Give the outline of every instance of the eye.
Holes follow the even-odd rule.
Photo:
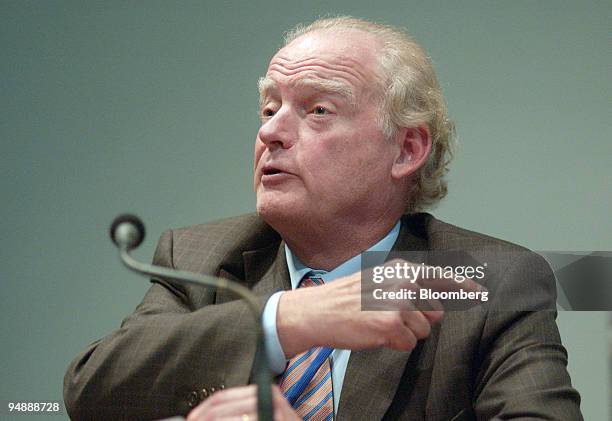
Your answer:
[[[324,115],[329,113],[329,112],[325,107],[321,106],[315,106],[313,110],[313,113],[317,115]]]
[[[269,108],[264,108],[261,113],[262,117],[266,118],[274,116],[275,112],[273,109]]]

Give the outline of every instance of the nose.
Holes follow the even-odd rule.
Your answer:
[[[288,106],[283,106],[272,116],[267,118],[262,124],[258,132],[258,137],[266,146],[270,150],[278,148],[287,149],[291,147],[295,141],[297,133],[297,118]]]

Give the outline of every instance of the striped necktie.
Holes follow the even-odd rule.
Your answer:
[[[330,355],[333,349],[329,348],[315,347],[292,358],[281,378],[280,389],[296,411],[303,420],[324,421],[334,420],[334,415]],[[309,287],[323,284],[323,279],[309,274],[302,279],[299,287]]]

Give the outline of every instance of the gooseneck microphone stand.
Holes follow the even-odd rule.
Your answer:
[[[268,363],[261,320],[263,308],[256,296],[247,288],[237,283],[226,279],[203,275],[186,271],[180,271],[158,266],[141,263],[130,256],[129,252],[141,244],[145,236],[145,228],[143,223],[136,215],[124,214],[116,217],[110,228],[110,237],[119,250],[122,263],[131,270],[142,275],[174,280],[185,285],[207,286],[211,288],[224,289],[230,291],[245,301],[251,311],[255,321],[257,341],[256,351],[253,365],[254,379],[257,386],[258,402],[258,420],[263,421],[271,421],[273,417],[271,389],[271,376]]]

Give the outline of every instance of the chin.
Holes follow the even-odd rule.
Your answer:
[[[287,201],[275,200],[271,198],[268,200],[258,197],[256,208],[258,214],[264,221],[277,230],[281,230],[286,227],[304,220],[304,215],[298,210],[301,208]]]

